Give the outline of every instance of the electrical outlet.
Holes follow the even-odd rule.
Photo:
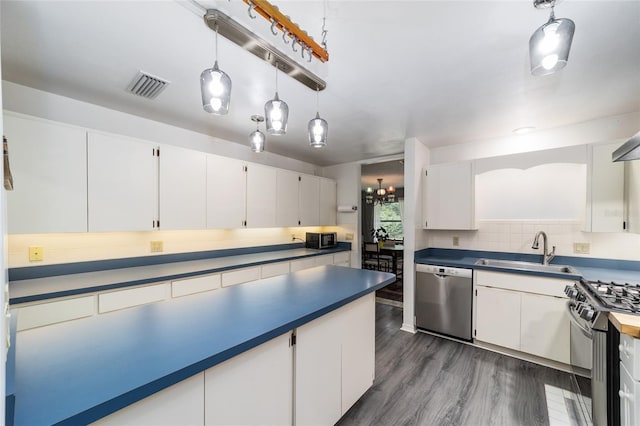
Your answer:
[[[292,241],[295,241],[296,240],[296,236],[297,235],[293,234],[290,236],[292,237]]]
[[[350,241],[352,241],[354,238],[354,234],[352,233],[346,233],[345,238],[345,240]]]
[[[43,247],[39,246],[30,246],[29,249],[29,261],[42,261],[44,260]]]
[[[573,252],[577,254],[589,254],[590,252],[590,244],[588,243],[574,243],[573,246]]]
[[[453,236],[452,241],[453,246],[459,246],[459,237],[457,236]]]
[[[150,251],[153,252],[163,252],[163,241],[157,240],[150,242]]]

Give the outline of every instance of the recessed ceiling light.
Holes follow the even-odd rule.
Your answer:
[[[513,132],[517,134],[523,134],[528,133],[534,130],[536,128],[532,126],[525,126],[527,127],[522,127],[514,129]]]

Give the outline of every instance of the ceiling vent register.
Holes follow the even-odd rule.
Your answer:
[[[169,81],[142,71],[138,71],[138,72],[127,88],[127,91],[135,95],[150,99],[155,99],[170,83]]]

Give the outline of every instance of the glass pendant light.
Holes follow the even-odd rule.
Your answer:
[[[259,123],[264,121],[264,117],[259,115],[252,115],[250,119],[256,123],[256,130],[250,134],[250,145],[253,152],[263,152],[265,145],[265,135],[259,129]]]
[[[201,73],[200,80],[203,107],[206,112],[218,115],[224,115],[228,113],[229,108],[232,84],[229,76],[218,67],[217,55],[218,47],[218,28],[216,23],[215,31],[216,35],[215,42],[215,49],[216,59],[213,67],[205,70]]]
[[[268,133],[274,135],[282,135],[286,133],[288,116],[288,105],[278,97],[278,70],[279,66],[276,61],[276,90],[274,99],[268,101],[265,105],[266,128]]]
[[[534,0],[534,6],[537,8],[550,6],[551,10],[550,17],[548,21],[534,32],[529,41],[530,65],[532,75],[539,76],[551,74],[565,67],[567,63],[575,28],[575,24],[572,20],[564,18],[556,19],[554,12],[555,0]]]
[[[315,148],[321,148],[327,146],[328,126],[327,121],[319,117],[319,90],[317,87],[317,113],[315,118],[309,121],[308,126],[308,136],[310,145]]]

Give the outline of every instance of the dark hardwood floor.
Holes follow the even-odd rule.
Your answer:
[[[518,425],[581,424],[572,400],[567,397],[572,388],[569,374],[464,344],[422,333],[413,335],[399,330],[402,320],[402,308],[376,303],[376,376],[374,384],[343,417],[337,425]]]

